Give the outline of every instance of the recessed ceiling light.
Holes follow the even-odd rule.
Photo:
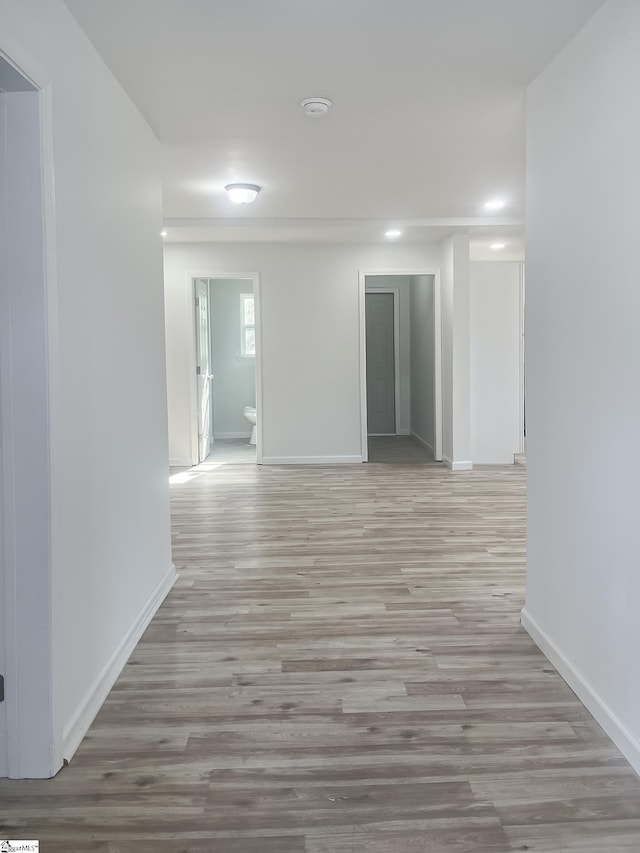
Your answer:
[[[493,211],[495,210],[499,210],[505,207],[505,201],[498,199],[491,199],[484,204],[484,209]]]
[[[231,201],[238,204],[245,204],[254,202],[261,188],[258,185],[246,183],[235,183],[224,186]]]
[[[385,232],[385,236],[391,238],[396,238],[402,235],[402,231],[395,229],[390,229]]]
[[[167,232],[168,231],[164,230],[160,232],[160,236],[162,237],[166,237],[167,236]]]
[[[504,243],[497,242],[492,244],[491,244],[490,248],[493,250],[499,250],[504,249],[506,244]]]

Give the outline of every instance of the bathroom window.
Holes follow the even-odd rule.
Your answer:
[[[253,294],[241,294],[240,298],[241,302],[241,355],[244,357],[255,357],[256,352],[255,331],[255,303]]]

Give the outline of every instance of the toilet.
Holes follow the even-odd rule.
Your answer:
[[[256,426],[257,420],[256,407],[246,406],[243,410],[243,414],[252,426],[252,430],[251,435],[249,441],[249,445],[256,445]]]

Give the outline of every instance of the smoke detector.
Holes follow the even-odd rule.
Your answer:
[[[310,117],[319,117],[325,115],[328,111],[332,104],[332,101],[326,98],[314,97],[302,100],[301,104],[306,115]]]

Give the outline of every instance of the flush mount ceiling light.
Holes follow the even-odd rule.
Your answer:
[[[225,186],[230,201],[239,204],[246,204],[254,202],[261,188],[258,185],[246,183],[235,183]]]
[[[402,233],[403,232],[397,229],[390,229],[385,232],[385,236],[389,238],[395,238],[400,237]]]
[[[164,238],[165,237],[167,236],[167,232],[166,230],[162,230],[160,233],[160,236]]]
[[[302,100],[301,104],[306,115],[310,117],[321,117],[327,113],[332,104],[332,101],[326,98],[316,97],[313,97]]]
[[[491,199],[484,204],[484,209],[490,211],[495,211],[500,210],[505,207],[505,201],[498,199]]]
[[[491,244],[490,247],[493,250],[500,250],[505,248],[505,243],[496,242],[496,243]]]

